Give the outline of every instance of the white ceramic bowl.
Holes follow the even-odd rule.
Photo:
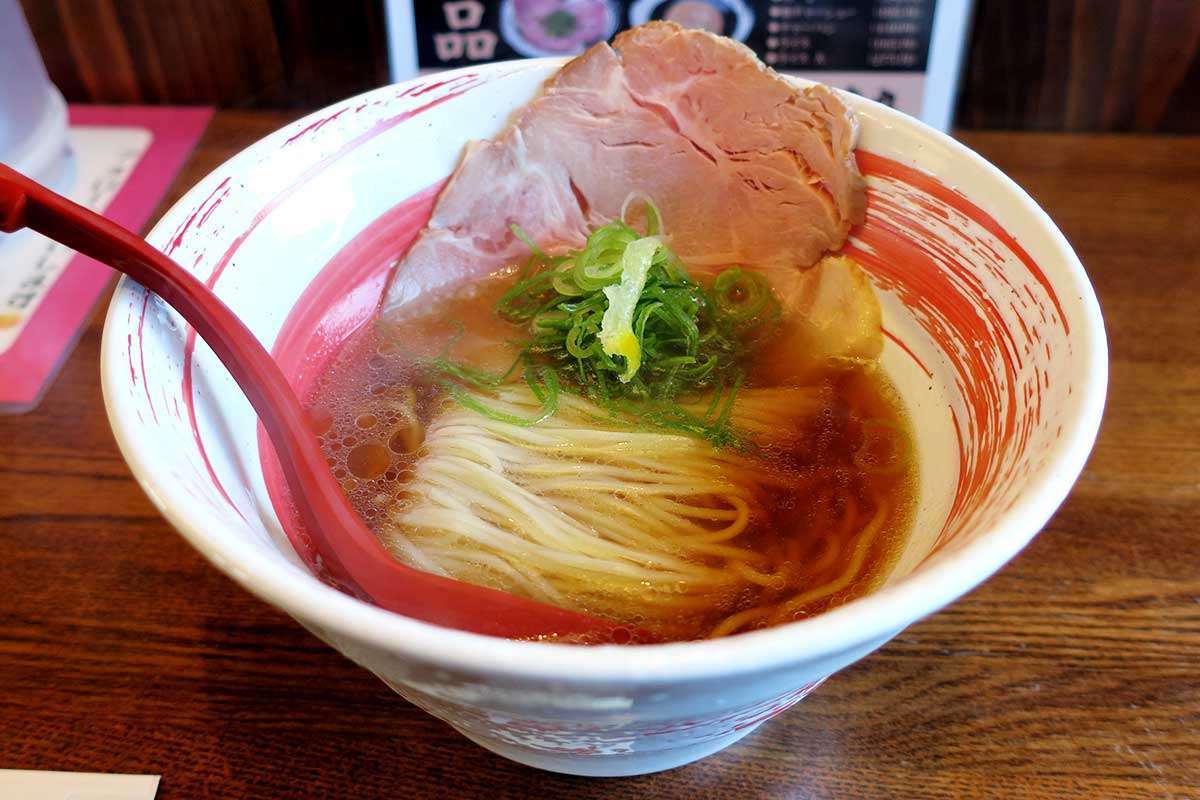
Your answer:
[[[1053,223],[1019,187],[988,163],[948,137],[881,105],[849,96],[861,120],[860,160],[871,187],[869,219],[850,244],[881,292],[888,338],[883,362],[905,397],[919,435],[920,505],[911,542],[884,588],[814,619],[717,641],[636,647],[580,647],[512,642],[433,627],[363,604],[314,580],[285,541],[264,482],[254,415],[234,384],[203,343],[192,349],[179,318],[129,280],[123,280],[108,312],[101,360],[104,393],[115,436],[136,477],[162,513],[207,558],[253,593],[288,612],[317,636],[375,673],[404,697],[495,752],[535,767],[586,775],[637,774],[680,765],[726,747],[797,701],[828,675],[876,649],[913,622],[969,591],[1017,553],[1049,519],[1081,471],[1099,426],[1106,386],[1106,345],[1099,308],[1080,262]],[[361,309],[379,292],[383,270],[429,207],[433,187],[450,173],[466,140],[495,134],[561,62],[543,59],[463,70],[373,91],[322,110],[256,143],[209,175],[164,216],[148,238],[210,284],[264,342],[274,347],[292,307],[311,284]],[[293,343],[312,341],[283,360],[302,374],[326,341],[344,334],[345,320],[291,325]]]

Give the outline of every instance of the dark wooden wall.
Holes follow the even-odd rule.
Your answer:
[[[21,0],[50,75],[69,102],[209,104],[238,108],[314,108],[388,82],[388,73],[382,0]]]
[[[22,0],[51,75],[68,100],[125,103],[210,103],[225,107],[313,108],[387,82],[387,65],[382,0]],[[1057,130],[1110,130],[1200,133],[1200,0],[978,0],[963,77],[957,122],[963,127]]]
[[[958,122],[962,127],[1058,130],[1200,132],[1200,0],[977,0],[958,108]]]

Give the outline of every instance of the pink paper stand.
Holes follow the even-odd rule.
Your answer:
[[[92,309],[115,277],[110,269],[84,256],[75,255],[29,232],[0,244],[0,413],[20,413],[34,408],[74,346]],[[212,114],[212,108],[103,106],[70,106],[69,114],[73,164],[69,185],[53,187],[131,230],[141,231],[200,138]]]

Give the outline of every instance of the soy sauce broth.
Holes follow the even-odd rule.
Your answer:
[[[773,498],[766,518],[756,521],[737,541],[776,562],[794,565],[794,581],[772,596],[781,601],[824,587],[839,587],[824,597],[788,610],[784,618],[751,620],[732,633],[809,617],[865,594],[884,580],[903,547],[911,520],[917,477],[911,450],[911,430],[898,394],[881,369],[855,369],[808,377],[805,382],[830,386],[832,399],[817,425],[799,434],[789,452],[772,454],[781,467],[813,475],[802,491]],[[511,284],[511,276],[496,276],[421,305],[421,313],[408,317],[390,334],[368,323],[347,339],[305,401],[330,467],[355,508],[377,535],[383,534],[387,508],[403,497],[422,443],[409,422],[428,423],[448,401],[441,387],[418,363],[439,354],[494,372],[503,372],[515,359],[524,330],[499,319],[494,310],[499,295]],[[764,604],[762,592],[744,591],[737,595],[714,597],[711,610],[651,631],[668,640],[704,638],[725,620]],[[882,528],[867,543],[859,538],[882,505],[888,511]],[[645,625],[632,608],[624,622]],[[857,561],[861,563],[847,583],[848,570]],[[756,386],[753,373],[746,386]]]

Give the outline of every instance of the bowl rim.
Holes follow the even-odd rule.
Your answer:
[[[607,645],[591,647],[507,640],[440,627],[392,613],[345,595],[311,577],[298,580],[298,568],[250,548],[231,547],[210,532],[222,524],[155,469],[154,452],[140,444],[135,414],[125,412],[121,364],[123,296],[143,289],[129,278],[121,278],[106,315],[101,346],[101,382],[106,410],[117,444],[137,482],[167,521],[209,561],[247,590],[326,635],[335,633],[400,657],[445,669],[525,680],[548,679],[573,683],[664,684],[775,669],[880,645],[907,626],[965,594],[1009,561],[1039,532],[1066,497],[1084,467],[1098,433],[1107,391],[1108,347],[1099,304],[1080,259],[1045,211],[1007,175],[963,144],[905,114],[865,98],[840,92],[850,106],[890,127],[910,129],[923,139],[923,147],[936,148],[956,159],[966,159],[991,179],[1013,214],[1030,216],[1046,234],[1063,271],[1054,288],[1079,300],[1080,316],[1072,321],[1083,369],[1075,390],[1080,393],[1080,414],[1064,421],[1060,445],[1049,456],[1039,479],[983,533],[961,548],[943,554],[921,570],[837,608],[808,619],[722,639],[636,646]],[[345,99],[280,128],[231,157],[199,181],[164,213],[147,238],[162,239],[185,211],[202,199],[217,175],[234,172],[262,153],[337,109],[424,79],[419,78]],[[479,77],[499,77],[507,72],[556,68],[568,59],[546,58],[483,65],[437,74],[440,81],[469,73]]]

